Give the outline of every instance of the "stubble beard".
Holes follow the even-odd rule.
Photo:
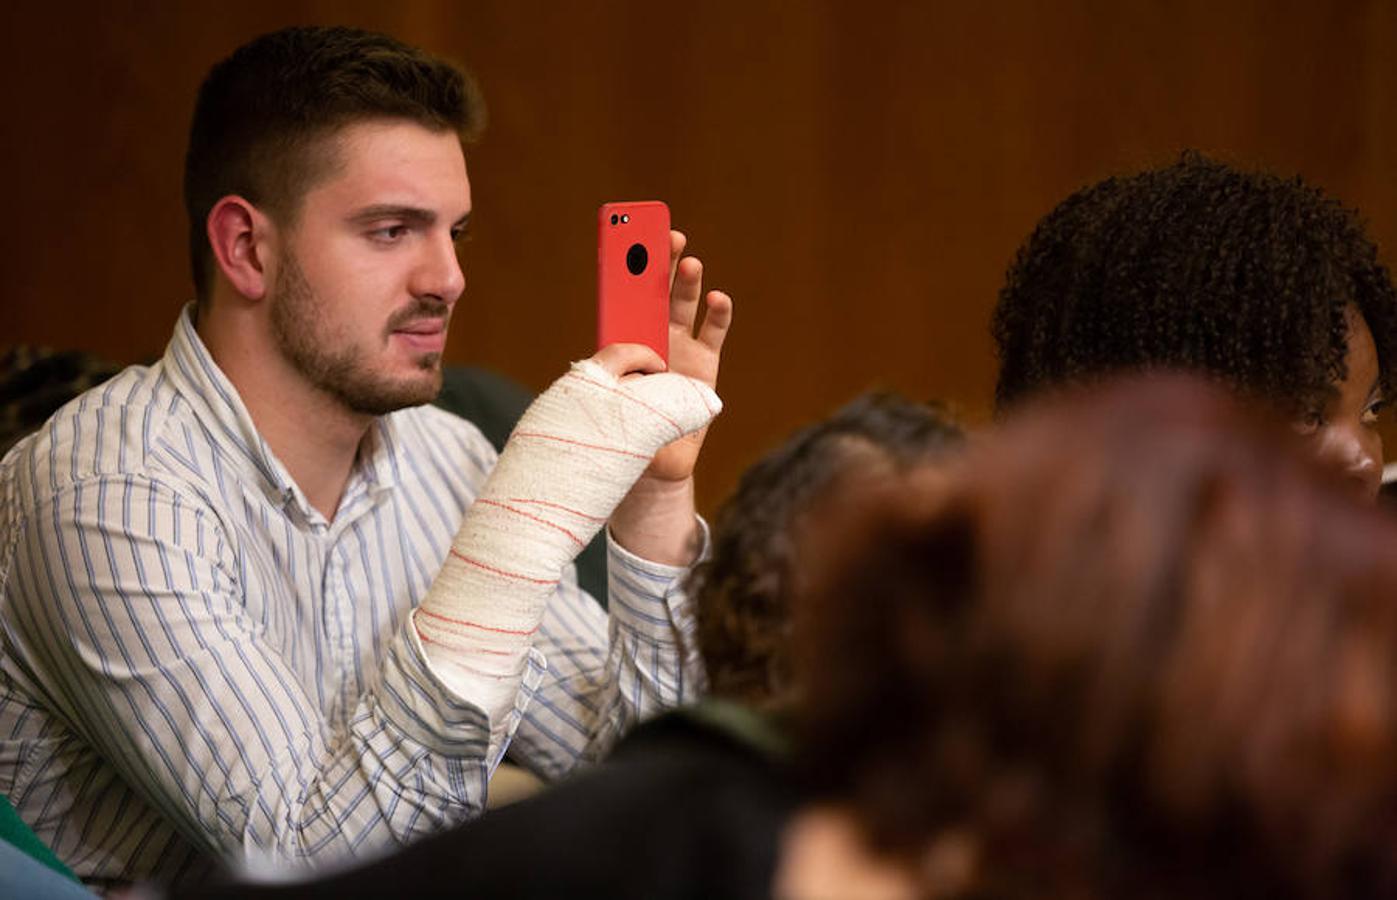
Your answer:
[[[422,353],[416,361],[422,376],[395,381],[373,371],[364,351],[356,346],[339,345],[325,324],[331,320],[322,298],[317,295],[294,257],[288,257],[285,264],[278,272],[271,297],[270,318],[274,338],[284,358],[313,386],[332,397],[349,410],[362,415],[379,416],[407,407],[425,404],[435,399],[442,386],[441,353]],[[421,300],[411,308],[395,314],[386,327],[385,336],[400,322],[427,317],[446,309],[445,305]]]

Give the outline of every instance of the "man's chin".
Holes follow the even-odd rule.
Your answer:
[[[402,399],[397,408],[423,405],[434,401],[440,393],[443,385],[442,367],[438,364],[430,368],[417,373],[415,377],[403,381],[398,396]]]
[[[399,409],[424,405],[436,399],[442,389],[442,372],[439,363],[428,370],[420,370],[408,377],[390,381],[386,379],[340,391],[340,395],[347,405],[357,413],[375,416],[385,415]]]

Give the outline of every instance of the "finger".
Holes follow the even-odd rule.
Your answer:
[[[671,290],[670,317],[671,326],[682,328],[686,336],[692,337],[695,321],[702,292],[702,281],[703,267],[701,261],[695,257],[686,257],[679,261]]]
[[[731,325],[733,314],[733,302],[731,296],[722,291],[714,290],[707,294],[705,315],[697,336],[702,344],[715,352],[720,351]]]
[[[672,289],[676,273],[677,264],[682,257],[683,251],[687,244],[687,238],[681,231],[671,229],[670,236],[669,281]]]
[[[630,374],[640,373],[647,374],[665,371],[666,367],[664,361],[656,351],[646,345],[630,343],[614,343],[601,349],[590,359],[617,378]]]

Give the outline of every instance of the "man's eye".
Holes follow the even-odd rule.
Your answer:
[[[1364,411],[1362,418],[1363,424],[1372,426],[1377,424],[1381,415],[1387,406],[1387,401],[1383,399],[1372,401]]]
[[[408,226],[399,224],[376,229],[370,232],[370,236],[375,240],[382,242],[389,243],[395,242],[400,239],[408,233]]]
[[[467,228],[462,227],[451,229],[451,240],[455,243],[462,243],[470,241],[470,233]]]

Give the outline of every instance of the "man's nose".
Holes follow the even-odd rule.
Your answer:
[[[464,274],[458,258],[455,244],[447,235],[444,239],[427,242],[414,275],[412,290],[416,297],[431,296],[449,304],[454,303],[464,291]]]

